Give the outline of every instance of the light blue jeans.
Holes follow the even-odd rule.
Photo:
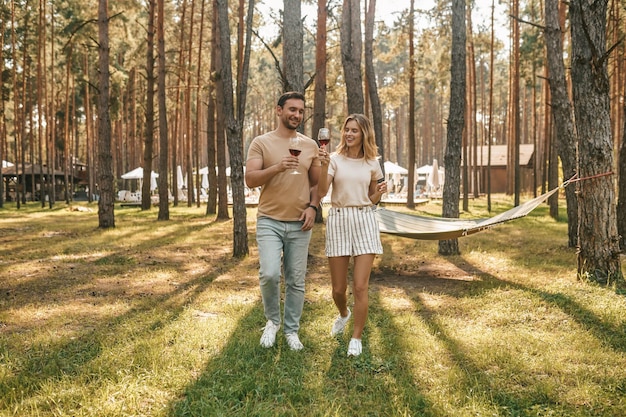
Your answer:
[[[296,221],[284,222],[265,217],[258,217],[257,222],[257,240],[260,268],[259,272],[260,288],[263,302],[265,317],[276,324],[280,324],[281,320],[280,308],[281,292],[281,259],[285,280],[284,325],[285,334],[298,333],[304,302],[305,278],[307,267],[308,248],[312,231],[301,231],[302,222]]]

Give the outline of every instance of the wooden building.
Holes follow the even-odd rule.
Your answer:
[[[508,145],[491,145],[491,167],[490,171],[491,181],[491,193],[506,193],[508,181],[507,169],[508,161]],[[534,162],[534,145],[530,144],[522,144],[520,147],[520,191],[523,193],[533,193]],[[488,156],[488,146],[479,146],[477,155],[478,159],[477,164],[479,171],[479,184],[480,188],[479,193],[483,194],[487,193]],[[473,163],[473,157],[470,157],[471,161],[470,168]],[[469,185],[472,186],[472,180]]]

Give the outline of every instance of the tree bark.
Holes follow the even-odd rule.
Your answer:
[[[564,181],[570,178],[576,173],[576,140],[571,102],[568,93],[563,57],[562,30],[559,23],[558,0],[545,0],[545,23],[544,34],[547,52],[547,65],[549,69],[549,82],[551,101],[551,110],[556,129],[556,147],[561,160]],[[575,186],[571,185],[565,188],[568,223],[568,247],[575,247],[577,243],[577,231],[578,227],[576,191]]]
[[[327,50],[326,46],[327,38],[327,15],[326,0],[318,0],[317,11],[316,46],[315,63],[315,84],[314,93],[313,116],[312,135],[316,140],[316,135],[320,128],[325,127],[326,115],[326,104],[325,106],[327,83],[326,85],[327,63]]]
[[[155,77],[154,72],[155,63],[154,52],[155,22],[155,18],[156,0],[149,0],[148,6],[149,10],[148,17],[146,68],[146,104],[145,117],[146,121],[143,158],[143,165],[144,171],[142,195],[142,210],[149,210],[151,207],[151,175],[153,170],[152,163],[155,130],[154,121],[155,117],[154,104]],[[166,176],[166,173],[161,174]]]
[[[5,158],[6,129],[5,108],[5,100],[0,100],[0,208],[3,208],[5,199],[4,194],[4,178],[2,172],[3,171],[2,162]],[[5,47],[4,40],[4,29],[0,33],[0,91],[4,90],[4,81],[3,74],[5,69],[3,52]],[[38,51],[38,61],[37,72],[38,78],[41,73],[40,66],[40,57]],[[39,79],[37,84],[38,92],[40,86]],[[41,33],[41,28],[38,27],[38,33]]]
[[[215,73],[217,77],[216,83],[216,157],[218,170],[217,174],[218,194],[217,220],[226,220],[231,219],[228,210],[228,189],[226,173],[226,157],[227,149],[226,145],[225,128],[224,81],[224,75],[222,69],[222,58],[218,8],[217,1],[214,0],[214,25],[216,32],[216,38],[214,47],[216,60],[215,62],[216,68]]]
[[[231,169],[231,182],[233,201],[233,256],[238,257],[246,256],[249,252],[248,248],[245,199],[243,175],[243,145],[242,138],[248,63],[250,51],[251,28],[254,6],[254,0],[249,0],[246,24],[246,43],[244,57],[244,64],[241,68],[243,72],[241,78],[242,82],[237,88],[237,108],[235,108],[233,85],[232,64],[230,48],[230,30],[228,16],[228,0],[217,0],[218,10],[219,35],[221,50],[222,76],[224,92],[224,103],[226,127]]]
[[[283,25],[283,67],[284,79],[283,92],[294,91],[304,93],[303,72],[303,25],[301,17],[301,0],[284,0]]]
[[[459,218],[460,176],[461,148],[464,124],[466,101],[466,39],[465,0],[452,0],[452,40],[450,102],[448,122],[446,151],[444,158],[446,177],[443,192],[443,217],[452,218]],[[458,239],[451,239],[439,241],[439,255],[459,255]]]
[[[620,266],[619,251],[619,237],[617,231],[615,193],[612,176],[597,176],[613,171],[613,143],[611,135],[609,95],[609,81],[607,68],[606,41],[606,21],[607,1],[597,1],[592,3],[582,0],[574,0],[570,4],[572,43],[572,73],[575,119],[579,142],[578,172],[581,178],[593,177],[580,182],[579,186],[578,201],[579,228],[578,275],[581,279],[585,279],[603,284],[607,284],[623,280]]]
[[[373,40],[376,5],[376,0],[370,0],[366,14],[365,35],[365,70],[371,108],[372,120],[375,136],[376,143],[380,156],[384,155],[384,140],[383,131],[382,108],[381,102],[378,91],[378,86],[373,59],[374,58],[373,47],[374,40]],[[384,159],[381,158],[380,163],[384,173]]]
[[[166,78],[165,55],[164,6],[165,0],[157,0],[157,53],[158,58],[157,91],[159,126],[159,171],[160,173],[158,181],[159,195],[159,205],[158,220],[169,220],[169,209],[168,164],[169,149],[168,142],[168,128],[166,98]]]
[[[98,112],[99,123],[98,128],[98,146],[100,198],[98,215],[100,228],[115,228],[114,205],[115,200],[112,167],[111,140],[111,123],[109,109],[109,63],[108,0],[99,0],[98,12],[99,52],[99,79]]]
[[[361,63],[362,47],[360,17],[360,0],[344,0],[341,19],[340,38],[342,65],[344,70],[346,90],[348,113],[364,113],[364,102],[363,83],[361,69]]]
[[[321,127],[325,127],[326,121],[326,95],[327,84],[326,80],[327,74],[327,32],[327,13],[326,0],[318,0],[317,7],[316,49],[315,60],[315,80],[312,128],[312,136],[317,142],[317,133]],[[322,223],[323,219],[322,210],[318,210],[316,214],[316,223]]]
[[[411,0],[410,5],[409,20],[409,121],[408,144],[408,187],[406,208],[415,209],[415,203],[414,196],[415,182],[416,143],[415,130],[415,109],[416,105],[415,98],[415,66],[414,29],[415,12],[414,5],[414,0]]]
[[[619,168],[618,189],[619,195],[617,203],[617,228],[620,238],[620,248],[623,254],[626,252],[626,127],[625,125],[622,134],[622,143],[619,152]],[[626,98],[625,96],[623,110],[626,114]]]

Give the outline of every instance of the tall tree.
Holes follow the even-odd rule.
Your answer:
[[[626,125],[622,132],[622,143],[619,150],[619,177],[617,182],[619,191],[617,203],[617,231],[620,236],[620,247],[622,253],[626,252]],[[622,109],[626,114],[626,97],[624,97],[624,105]],[[626,122],[626,117],[623,118]]]
[[[520,205],[520,143],[521,139],[520,124],[520,40],[519,17],[519,0],[512,0],[512,51],[511,74],[511,97],[510,130],[511,134],[509,142],[509,149],[512,156],[511,165],[513,173],[514,206]]]
[[[620,264],[619,236],[617,232],[615,192],[612,177],[605,174],[613,170],[613,143],[611,135],[609,95],[609,80],[607,68],[606,25],[607,0],[591,2],[580,0],[573,0],[570,5],[572,44],[572,76],[575,119],[579,142],[578,173],[583,178],[590,178],[580,182],[578,196],[579,231],[578,270],[579,277],[603,284],[609,284],[623,279]]]
[[[157,48],[158,58],[157,91],[159,126],[159,171],[161,174],[158,179],[159,199],[159,205],[158,220],[169,220],[169,198],[168,177],[166,174],[168,171],[168,162],[169,150],[166,96],[166,92],[165,39],[164,20],[165,8],[164,6],[165,0],[157,0]]]
[[[343,0],[343,7],[342,11],[340,32],[341,38],[341,58],[344,71],[348,113],[364,113],[364,103],[363,82],[361,68],[362,45],[361,32],[360,0]]]
[[[563,60],[563,41],[562,37],[563,31],[559,22],[559,0],[545,0],[545,20],[544,35],[547,52],[547,63],[550,75],[549,82],[551,101],[551,110],[556,129],[556,143],[559,155],[561,159],[563,175],[564,179],[570,179],[576,172],[576,140],[571,102],[568,93],[568,88],[565,73],[565,66]],[[576,191],[574,185],[565,188],[567,206],[568,228],[568,247],[574,247],[577,243],[577,232],[578,228]]]
[[[487,170],[486,174],[487,178],[487,204],[488,212],[491,212],[492,207],[491,204],[491,162],[492,140],[493,134],[492,130],[493,126],[493,103],[494,93],[493,89],[495,73],[494,66],[494,60],[495,28],[494,24],[495,16],[495,0],[492,0],[490,18],[491,26],[490,39],[489,88],[488,120],[487,133]]]
[[[155,24],[156,0],[149,0],[148,5],[148,11],[146,69],[146,98],[145,121],[145,131],[143,161],[143,179],[142,200],[141,206],[142,210],[149,210],[151,207],[151,184],[152,180],[151,176],[153,171],[152,164],[155,127],[154,124],[155,115],[154,108],[154,100],[155,80],[154,69],[155,65],[154,50]]]
[[[414,192],[416,160],[416,148],[415,109],[416,105],[415,98],[415,74],[416,70],[415,59],[414,36],[415,38],[414,27],[415,15],[414,0],[411,0],[410,4],[409,23],[409,121],[408,144],[408,171],[408,179],[407,208],[414,209],[415,205]]]
[[[312,131],[314,136],[321,128],[325,126],[326,116],[326,98],[327,80],[326,82],[327,66],[327,11],[326,0],[318,0],[317,7],[316,42],[315,67],[315,80]]]
[[[316,135],[320,128],[325,127],[326,123],[327,69],[327,11],[326,0],[318,0],[317,5],[316,45],[315,64],[315,79],[313,113],[312,134],[317,141]],[[316,222],[319,223],[323,222],[322,210],[318,210],[316,214]]]
[[[244,61],[240,68],[242,72],[240,79],[241,83],[237,85],[237,105],[235,109],[230,40],[230,28],[228,16],[228,0],[217,0],[218,10],[219,33],[221,50],[222,76],[224,91],[224,101],[226,128],[231,168],[231,182],[233,201],[233,256],[240,257],[249,254],[247,236],[246,213],[243,173],[243,142],[242,137],[245,108],[251,42],[252,24],[254,8],[254,0],[249,0],[246,21],[246,37],[244,57]]]
[[[384,156],[384,143],[383,130],[382,107],[379,95],[377,79],[374,64],[374,55],[373,51],[374,37],[374,29],[376,6],[376,0],[370,0],[367,9],[365,19],[365,44],[364,48],[365,70],[367,84],[371,108],[372,119],[374,130],[376,143],[379,149],[380,154]],[[381,158],[381,166],[384,172],[384,160]]]
[[[201,140],[203,131],[202,114],[202,85],[201,81],[202,71],[202,58],[205,51],[203,48],[204,44],[205,10],[206,0],[201,0],[200,22],[198,46],[197,66],[196,77],[197,82],[196,101],[196,124],[194,138],[195,136],[195,148],[193,166],[200,167],[201,165],[199,156],[201,152]],[[200,200],[202,184],[201,184],[199,168],[196,171],[196,184],[197,206],[200,207]],[[191,191],[191,186],[189,188]]]
[[[461,150],[466,102],[466,39],[465,0],[452,0],[452,32],[450,98],[446,149],[444,159],[446,178],[444,182],[442,216],[449,218],[459,218],[460,174]],[[443,255],[454,255],[459,254],[458,239],[452,239],[439,241],[439,253]]]
[[[209,82],[207,94],[207,168],[208,172],[207,174],[209,185],[207,202],[206,215],[212,214],[216,214],[217,210],[217,186],[216,163],[216,113],[215,86],[214,77]],[[212,48],[211,53],[210,73],[215,75],[215,48]]]
[[[283,19],[283,64],[284,82],[283,91],[295,91],[304,93],[303,70],[303,24],[301,16],[301,0],[284,0]]]
[[[226,220],[230,219],[228,207],[228,189],[226,172],[227,158],[226,160],[227,146],[226,148],[225,126],[226,112],[224,102],[224,84],[225,80],[222,68],[222,49],[220,33],[218,7],[217,0],[214,0],[214,22],[215,34],[213,51],[215,52],[215,72],[217,79],[215,84],[216,119],[216,139],[217,189],[219,194],[218,201],[217,220]]]
[[[3,164],[2,162],[5,158],[6,128],[5,117],[5,103],[6,101],[4,95],[4,60],[3,53],[5,45],[4,40],[5,31],[0,29],[0,208],[4,208],[4,189]],[[4,8],[0,8],[1,17],[3,24],[6,20],[5,12]]]
[[[99,0],[98,7],[98,32],[99,70],[98,117],[99,121],[98,130],[99,188],[100,192],[98,217],[99,216],[99,228],[110,228],[115,227],[114,205],[115,197],[114,192],[111,144],[111,122],[109,110],[110,83],[109,64],[109,31],[108,0]]]

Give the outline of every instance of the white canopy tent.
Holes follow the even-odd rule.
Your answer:
[[[137,179],[141,182],[139,188],[142,189],[143,171],[143,167],[139,167],[120,176],[123,179]],[[156,178],[158,178],[158,173],[151,171],[151,191],[157,188]]]
[[[384,165],[386,181],[390,182],[389,188],[392,193],[398,193],[402,191],[405,187],[406,178],[405,178],[408,174],[408,170],[405,168],[397,164],[390,161],[385,161]]]
[[[10,162],[3,160],[2,161],[2,168],[7,168],[13,166],[14,166],[14,164]]]
[[[384,167],[386,175],[395,175],[393,174],[407,175],[409,171],[405,168],[397,164],[390,161],[385,161],[384,163]]]

